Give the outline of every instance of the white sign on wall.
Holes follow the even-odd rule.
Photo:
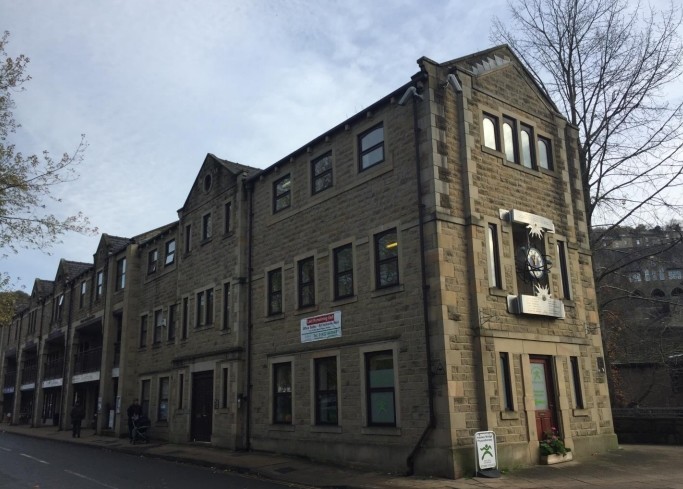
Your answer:
[[[301,319],[301,342],[304,343],[323,340],[333,338],[337,338],[342,336],[341,329],[341,311],[334,311],[334,312],[307,318]]]

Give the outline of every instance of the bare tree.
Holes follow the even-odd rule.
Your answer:
[[[542,87],[572,123],[579,127],[581,136],[579,155],[589,230],[596,222],[603,225],[604,233],[592,233],[593,245],[614,227],[641,222],[651,222],[666,209],[667,219],[681,215],[680,188],[683,183],[683,102],[671,103],[664,98],[665,90],[683,73],[683,49],[680,32],[683,17],[680,4],[672,4],[664,12],[622,0],[531,0],[516,2],[509,0],[511,18],[505,22],[496,18],[491,36],[494,42],[505,42],[511,46]]]
[[[50,212],[50,206],[61,201],[55,194],[57,185],[78,178],[75,168],[82,160],[87,145],[83,135],[72,154],[64,154],[59,158],[53,158],[46,150],[40,155],[25,155],[9,140],[19,126],[13,116],[14,106],[13,93],[24,89],[23,85],[31,79],[25,70],[30,59],[23,54],[13,58],[5,52],[10,33],[6,32],[0,38],[0,250],[3,258],[22,249],[28,248],[46,250],[52,245],[59,242],[61,236],[69,232],[92,233],[87,219],[81,212],[65,218],[58,217]],[[11,285],[10,277],[0,271],[0,292]]]

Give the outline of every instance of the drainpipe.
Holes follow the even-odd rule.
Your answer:
[[[73,287],[74,283],[73,281],[67,282],[64,284],[70,289],[69,300],[69,306],[67,316],[67,330],[65,335],[64,344],[62,387],[60,391],[60,417],[58,425],[58,430],[61,431],[67,409],[66,410],[64,405],[65,391],[67,388],[67,381],[69,357],[69,349],[68,349],[70,333],[72,321],[72,309],[74,289]]]
[[[251,403],[252,388],[251,383],[252,359],[252,352],[251,345],[252,341],[253,319],[252,307],[253,295],[252,288],[253,266],[253,204],[254,186],[253,182],[247,182],[246,188],[248,195],[248,236],[247,251],[248,255],[247,262],[247,333],[245,349],[246,349],[246,394],[241,401],[246,402],[245,435],[245,450],[250,450]]]
[[[422,291],[422,302],[425,344],[426,368],[428,391],[428,400],[429,418],[428,423],[406,461],[408,469],[406,474],[413,475],[415,458],[423,443],[436,425],[433,397],[433,382],[431,373],[432,357],[429,327],[429,285],[427,281],[426,260],[425,256],[424,217],[425,211],[423,201],[423,194],[421,186],[421,176],[419,142],[419,134],[417,110],[417,99],[422,97],[417,93],[416,88],[411,86],[401,100],[405,102],[405,98],[408,92],[412,92],[413,125],[413,132],[415,153],[416,183],[418,205],[419,223],[418,227],[419,233],[420,256]]]

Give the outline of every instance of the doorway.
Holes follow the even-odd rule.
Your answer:
[[[544,439],[544,433],[551,431],[553,427],[557,427],[557,417],[555,397],[555,388],[552,369],[551,357],[544,356],[530,357],[531,377],[535,408],[535,416],[538,440]]]
[[[213,371],[205,371],[193,374],[192,381],[191,431],[191,441],[211,442],[213,405]]]

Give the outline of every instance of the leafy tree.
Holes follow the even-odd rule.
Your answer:
[[[24,85],[31,77],[25,72],[30,59],[23,54],[13,58],[6,53],[10,32],[5,32],[0,39],[0,248],[3,258],[22,249],[33,249],[46,250],[52,245],[59,242],[61,236],[69,232],[92,232],[87,219],[81,212],[65,218],[59,218],[50,212],[50,206],[61,201],[54,193],[58,184],[78,178],[75,168],[83,159],[87,144],[83,135],[73,153],[54,158],[46,150],[40,155],[26,155],[19,151],[11,141],[11,137],[19,126],[12,113],[15,106],[13,94],[24,89]],[[11,285],[11,278],[0,271],[0,290],[5,290]]]
[[[581,138],[579,160],[585,196],[586,218],[590,230],[597,221],[604,225],[604,233],[593,233],[593,245],[615,226],[634,224],[641,220],[650,223],[667,208],[672,216],[681,216],[680,187],[683,183],[683,165],[681,161],[683,142],[683,104],[670,104],[663,96],[666,89],[683,73],[683,47],[680,36],[682,13],[680,4],[673,4],[666,10],[645,9],[626,0],[531,0],[516,2],[509,0],[511,19],[506,23],[496,18],[491,36],[495,42],[505,42],[512,47],[540,85],[564,112],[570,122],[579,127]]]

